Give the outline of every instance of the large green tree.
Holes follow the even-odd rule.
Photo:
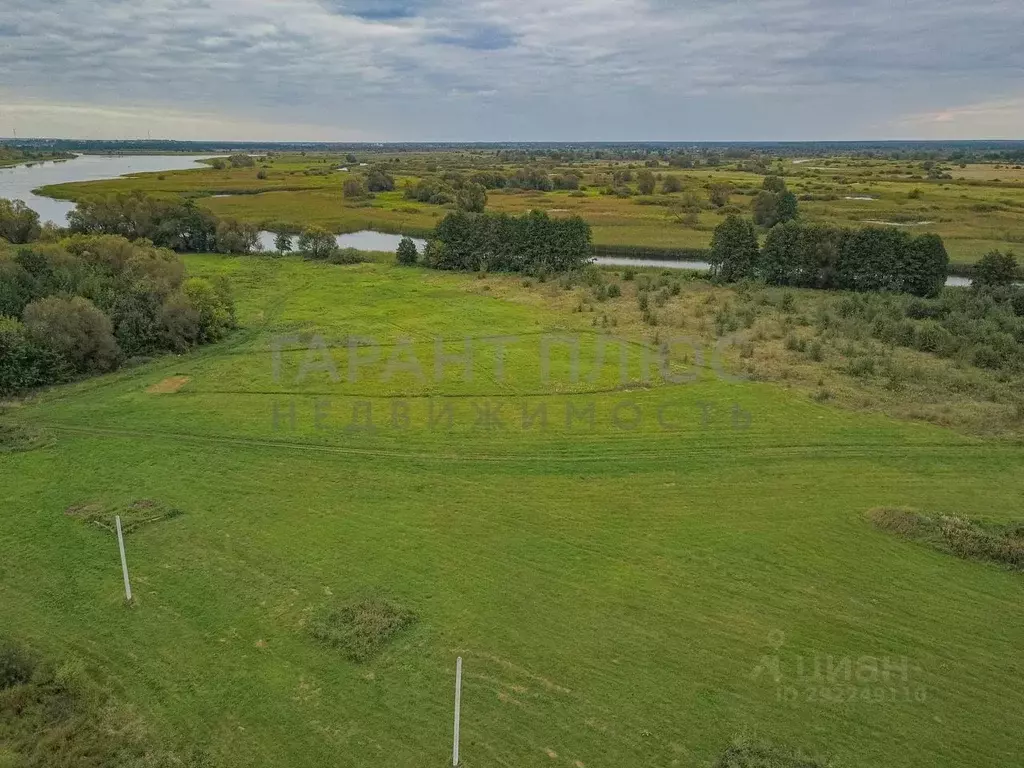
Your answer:
[[[715,229],[712,240],[709,259],[713,275],[722,281],[731,282],[754,276],[759,254],[756,230],[751,221],[731,214]]]
[[[14,200],[0,199],[0,239],[4,239],[11,243],[20,244],[31,242],[39,237],[41,230],[38,213],[27,207],[22,200]]]
[[[471,182],[462,187],[457,193],[456,198],[457,207],[461,210],[476,213],[480,213],[484,211],[487,203],[487,195],[486,190],[482,185]]]
[[[1011,252],[1002,253],[996,249],[985,254],[975,265],[971,274],[973,286],[980,288],[1009,285],[1021,279],[1021,270],[1016,258]]]

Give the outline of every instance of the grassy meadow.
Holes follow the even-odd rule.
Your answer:
[[[503,276],[445,274],[378,261],[342,267],[287,258],[186,255],[189,272],[232,279],[241,328],[226,342],[38,394],[5,416],[47,438],[30,451],[0,454],[0,596],[6,632],[55,657],[74,657],[170,745],[200,748],[210,766],[443,766],[450,760],[455,657],[464,657],[461,755],[465,766],[711,766],[735,738],[748,736],[853,768],[1007,766],[1022,756],[1024,607],[1019,573],[957,557],[877,531],[864,516],[875,507],[896,507],[1003,522],[1018,518],[1024,487],[1022,426],[995,374],[949,396],[941,378],[952,364],[909,349],[899,353],[923,389],[887,390],[881,380],[848,375],[839,350],[811,362],[786,342],[831,296],[799,291],[756,294],[685,281],[660,307],[656,328],[640,320],[635,281],[621,280],[622,297],[596,303],[582,287]],[[310,187],[203,200],[219,213],[286,219],[290,212],[343,229],[360,216],[395,216],[395,229],[429,227],[433,212],[381,194],[368,209],[339,206],[339,176],[289,178],[276,158],[266,183]],[[357,663],[311,637],[309,623],[326,608],[369,597],[383,597],[418,617],[369,660]],[[125,606],[115,538],[67,511],[87,502],[115,506],[146,498],[183,513],[139,528],[126,538],[136,603]],[[249,172],[191,171],[90,185],[167,192],[260,189]],[[698,342],[669,367],[677,383],[641,374],[645,349],[675,331]],[[749,348],[733,343],[724,352],[724,376],[711,365],[718,314],[750,310]],[[653,209],[630,200],[552,193],[550,207],[617,206],[624,222]],[[602,332],[624,339],[625,375],[616,348],[596,353]],[[579,340],[579,376],[574,376],[570,346],[544,340],[553,335]],[[491,208],[526,201],[527,195],[491,194]],[[471,376],[458,359],[472,337]],[[948,191],[927,183],[924,205]],[[494,338],[512,335],[500,359]],[[663,221],[649,231],[679,232]]]
[[[449,208],[404,199],[402,188],[426,176],[448,171],[467,173],[483,169],[511,170],[518,166],[500,163],[482,153],[452,152],[432,154],[371,155],[364,159],[384,163],[395,176],[396,191],[379,194],[368,200],[345,200],[341,192],[344,179],[367,169],[333,154],[281,154],[261,160],[260,168],[199,169],[46,187],[47,194],[69,200],[107,192],[139,190],[158,196],[197,196],[210,211],[276,229],[320,225],[340,233],[365,229],[424,236]],[[954,264],[970,264],[992,249],[1022,251],[1024,233],[1024,171],[1010,166],[971,164],[947,166],[948,179],[929,178],[920,163],[852,158],[777,161],[771,171],[784,174],[789,188],[801,198],[800,207],[804,219],[848,226],[882,224],[941,234]],[[665,251],[708,247],[714,229],[730,211],[749,214],[751,201],[764,176],[740,169],[737,163],[686,170],[661,166],[650,171],[679,178],[685,192],[668,194],[640,195],[624,198],[599,193],[614,171],[644,169],[640,163],[587,161],[565,166],[552,160],[545,168],[553,173],[580,172],[584,191],[535,192],[516,190],[490,190],[488,209],[516,213],[538,208],[554,215],[578,214],[591,223],[595,245],[620,249],[630,247]],[[695,190],[705,201],[696,221],[685,222],[679,208],[686,190]],[[706,186],[727,182],[734,190],[726,206],[717,209],[706,200]],[[266,178],[256,178],[261,168]]]

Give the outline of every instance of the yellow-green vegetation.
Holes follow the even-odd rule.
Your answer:
[[[30,165],[41,162],[68,159],[74,156],[72,153],[41,150],[26,150],[0,144],[0,168],[25,164]]]
[[[189,275],[232,279],[239,330],[216,344],[39,393],[2,418],[53,434],[50,445],[0,456],[3,630],[50,657],[75,657],[176,752],[200,751],[206,766],[441,765],[450,759],[453,665],[463,657],[462,757],[466,765],[675,765],[814,764],[778,755],[819,755],[851,768],[1001,766],[1017,753],[1024,708],[1019,649],[1024,641],[1019,573],[908,544],[865,523],[864,509],[904,506],[996,524],[1018,519],[1024,481],[1014,375],[859,334],[857,297],[800,291],[719,287],[656,273],[600,273],[555,279],[446,273],[377,262],[340,266],[285,257],[187,255]],[[127,542],[135,602],[125,607],[116,545],[109,534],[65,514],[84,500],[113,509],[132,499],[153,499],[186,515],[136,530]],[[673,342],[669,381],[649,348],[679,333],[702,344]],[[315,637],[317,622],[348,646],[371,649],[360,663]],[[713,340],[742,330],[716,375]],[[626,375],[615,345],[598,357],[602,333],[625,339]],[[733,743],[750,732],[781,750]],[[18,766],[28,739],[4,745]],[[573,376],[572,338],[580,340],[580,376]],[[466,336],[472,337],[471,377],[465,373]],[[500,364],[495,337],[509,336]],[[873,374],[858,359],[876,357]]]
[[[923,543],[964,558],[994,562],[1018,569],[1024,568],[1024,523],[993,524],[956,517],[943,516],[936,520],[911,509],[897,508],[877,508],[868,511],[867,517],[878,528],[911,540]]]
[[[511,175],[524,165],[481,152],[366,154],[367,164],[349,163],[344,156],[317,153],[273,155],[258,159],[253,167],[191,170],[47,187],[44,193],[75,201],[91,194],[138,190],[159,196],[204,196],[203,205],[218,215],[234,217],[273,229],[321,225],[339,233],[368,228],[412,235],[425,235],[451,206],[407,200],[402,191],[426,178],[495,171]],[[778,161],[763,170],[783,174],[789,189],[799,197],[803,219],[853,227],[877,222],[942,235],[954,264],[972,263],[992,249],[1019,250],[1024,242],[1024,176],[1018,167],[995,164],[940,164],[899,160],[844,157]],[[487,209],[517,214],[535,208],[557,215],[579,214],[591,224],[596,246],[617,249],[655,249],[668,252],[709,246],[712,232],[728,213],[747,213],[764,177],[739,161],[689,169],[670,167],[666,162],[650,169],[638,162],[595,160],[567,162],[551,160],[534,165],[551,176],[578,174],[580,190],[489,189]],[[372,165],[382,165],[393,175],[397,188],[366,198],[344,198],[343,182],[367,174]],[[646,171],[656,175],[652,194],[641,194],[638,176]]]

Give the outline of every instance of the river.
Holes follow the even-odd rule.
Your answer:
[[[0,169],[0,198],[20,199],[39,214],[43,222],[49,221],[61,226],[67,226],[66,216],[74,207],[74,203],[36,195],[31,191],[46,185],[74,182],[102,180],[135,173],[181,170],[198,167],[197,160],[215,155],[80,155],[71,160],[41,162],[29,166],[23,165]]]
[[[73,159],[65,161],[51,161],[0,169],[0,198],[20,199],[39,214],[42,221],[50,221],[61,226],[66,225],[66,216],[74,207],[73,203],[36,195],[31,190],[52,184],[109,179],[128,174],[180,170],[196,168],[198,161],[216,155],[80,155]],[[394,251],[403,236],[364,230],[337,236],[339,247],[375,251]],[[650,259],[633,259],[618,257],[596,257],[593,263],[609,266],[630,266],[705,271],[711,266],[702,261],[677,261]],[[260,232],[260,241],[264,250],[273,250],[275,234],[268,232]],[[970,279],[951,275],[945,284],[959,287],[970,286]],[[413,238],[420,251],[425,245],[425,240]]]

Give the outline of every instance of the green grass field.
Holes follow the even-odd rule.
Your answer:
[[[52,440],[37,450],[0,455],[3,631],[57,657],[71,655],[169,741],[205,749],[217,766],[442,766],[450,763],[454,659],[463,656],[462,755],[465,766],[707,766],[742,734],[835,759],[851,768],[1006,766],[1020,761],[1024,625],[1020,574],[957,558],[877,531],[864,518],[871,507],[895,506],[997,521],[1019,518],[1024,486],[1024,446],[813,401],[804,392],[768,382],[724,382],[705,365],[694,383],[619,386],[615,354],[596,366],[590,315],[570,310],[554,285],[526,287],[509,278],[450,275],[376,262],[341,268],[289,258],[185,256],[191,273],[232,277],[242,329],[224,343],[40,394],[9,417],[45,431]],[[420,617],[375,658],[360,665],[309,637],[309,618],[333,603],[383,595]],[[135,531],[126,540],[137,604],[125,607],[115,538],[66,514],[73,505],[96,501],[118,506],[134,499],[153,499],[185,514]],[[405,336],[426,371],[422,380],[407,368],[383,380],[394,345],[350,380],[345,340],[354,335],[393,345]],[[519,336],[497,377],[493,345],[480,344],[470,382],[451,364],[440,382],[433,378],[434,337],[453,355],[466,337]],[[319,368],[298,382],[300,367],[325,360],[288,341],[274,376],[273,339],[319,334],[330,345],[341,382]],[[565,350],[553,358],[548,382],[538,374],[544,334],[580,334],[584,375],[574,384]],[[522,428],[522,404],[549,408],[549,429]],[[454,423],[429,428],[429,402],[451,404]],[[565,403],[594,408],[594,425],[564,421]],[[345,429],[369,405],[376,431]],[[177,392],[147,392],[173,376],[189,378]],[[410,420],[391,423],[395,403],[408,403]],[[621,429],[636,407],[642,417],[638,429]],[[625,323],[621,332],[638,342],[647,339]],[[500,412],[501,426],[480,417]]]
[[[430,155],[382,156],[392,166],[398,189],[366,201],[345,201],[340,190],[345,179],[363,169],[347,166],[341,157],[328,155],[279,155],[264,162],[266,178],[257,179],[258,168],[188,170],[47,187],[44,194],[77,200],[89,194],[136,190],[159,196],[196,195],[213,213],[249,221],[268,229],[321,225],[340,233],[366,229],[421,236],[429,232],[449,208],[405,200],[400,188],[428,174],[427,168],[469,173],[488,166],[483,160],[453,152]],[[951,180],[924,179],[920,166],[897,161],[844,158],[801,163],[779,162],[791,191],[808,198],[800,203],[804,219],[855,227],[879,222],[942,235],[954,264],[971,264],[992,249],[1024,251],[1024,171],[982,164],[950,168]],[[664,249],[708,248],[714,228],[723,220],[726,213],[707,204],[693,227],[682,223],[675,207],[681,200],[681,194],[623,198],[598,194],[611,169],[641,170],[640,165],[596,163],[549,167],[552,172],[578,171],[588,189],[584,195],[564,191],[538,192],[491,191],[487,207],[492,210],[519,213],[536,208],[558,215],[579,214],[592,225],[594,245]],[[764,176],[727,166],[679,171],[664,165],[655,172],[680,178],[685,186],[702,190],[708,183],[727,182],[735,190],[729,203],[745,215]],[[513,166],[495,166],[508,172]]]

